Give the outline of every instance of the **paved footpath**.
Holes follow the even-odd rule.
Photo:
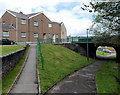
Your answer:
[[[28,57],[28,59],[21,75],[17,83],[10,93],[38,93],[38,85],[37,82],[38,84],[37,76],[37,72],[36,63],[37,65],[36,60],[36,45],[31,45],[30,52],[30,53]]]
[[[96,93],[96,88],[95,79],[95,75],[97,71],[100,67],[103,62],[104,61],[98,61],[94,62],[94,63],[87,66],[81,69],[76,72],[75,72],[69,76],[67,77],[62,81],[56,85],[50,90],[49,89],[48,93]]]

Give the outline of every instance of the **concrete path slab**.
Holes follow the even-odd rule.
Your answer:
[[[69,76],[67,77],[62,81],[56,85],[50,90],[48,92],[47,94],[49,95],[48,93],[97,93],[96,90],[95,75],[97,71],[100,67],[103,62],[104,61],[98,61],[94,62],[95,63],[89,65],[86,67],[81,69],[76,72],[75,72]]]
[[[34,93],[35,94],[36,93],[37,95],[38,91],[38,84],[37,73],[37,69],[36,64],[37,66],[36,55],[36,45],[31,45],[30,49],[30,53],[27,60],[26,64],[18,81],[17,82],[17,83],[13,89],[12,89],[10,93]]]

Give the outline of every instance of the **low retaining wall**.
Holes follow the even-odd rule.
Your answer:
[[[78,45],[77,44],[69,43],[65,43],[63,44],[59,44],[62,46],[70,49],[76,52],[77,52],[77,49]]]
[[[84,48],[78,44],[70,43],[66,43],[64,44],[60,44],[63,46],[76,52],[84,56],[86,56],[86,52]]]
[[[4,54],[1,58],[0,56],[0,60],[2,60],[2,78],[6,76],[16,65],[20,60],[24,54],[27,47],[27,45],[22,49],[5,55]]]

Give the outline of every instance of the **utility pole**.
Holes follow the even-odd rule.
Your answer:
[[[89,60],[89,50],[88,39],[88,33],[89,29],[87,29],[87,60]]]

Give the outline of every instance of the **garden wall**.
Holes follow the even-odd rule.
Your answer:
[[[16,63],[17,65],[24,54],[27,47],[27,45],[22,49],[5,55],[4,54],[1,58],[0,56],[0,60],[2,60],[2,78],[6,76],[16,65]]]

